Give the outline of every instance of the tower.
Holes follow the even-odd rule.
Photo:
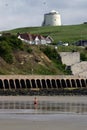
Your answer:
[[[42,24],[42,26],[61,26],[61,17],[59,13],[60,12],[58,12],[54,10],[52,10],[52,11],[46,14],[44,14],[44,20]]]

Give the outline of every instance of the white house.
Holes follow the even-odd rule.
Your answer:
[[[19,39],[27,43],[32,44],[38,45],[39,44],[49,44],[53,42],[53,39],[49,36],[44,36],[35,34],[37,35],[33,34],[27,33],[19,33],[18,36]]]

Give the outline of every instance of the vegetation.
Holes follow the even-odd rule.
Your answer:
[[[80,56],[81,61],[87,61],[87,55],[85,53],[81,53]]]
[[[45,53],[45,56],[46,54],[48,58],[53,61],[55,65],[59,70],[63,71],[64,74],[71,74],[71,71],[69,71],[65,70],[66,66],[67,65],[62,64],[61,58],[59,54],[58,55],[58,51],[54,48],[50,46],[46,46],[43,48],[44,47],[39,48]]]
[[[59,75],[66,74],[71,74],[70,70],[65,70],[66,66],[61,63],[61,59],[59,55],[58,56],[58,52],[71,51],[71,52],[75,51],[79,51],[80,53],[81,61],[87,61],[87,48],[83,48],[75,46],[73,43],[78,40],[83,39],[87,40],[87,24],[84,24],[80,25],[72,25],[66,26],[48,27],[33,27],[21,28],[8,31],[8,33],[11,33],[11,35],[6,35],[0,36],[0,62],[1,60],[0,67],[0,74],[41,74],[47,75],[47,74],[51,75],[55,75],[55,74]],[[39,45],[37,46],[33,45],[29,45],[25,43],[24,43],[17,38],[17,34],[18,32],[20,33],[29,32],[33,34],[49,35],[54,39],[53,45],[45,46],[46,45],[41,46]],[[60,41],[69,43],[69,46],[58,46],[58,44],[56,44]],[[55,49],[55,46],[57,46],[57,49]]]
[[[22,46],[22,44],[21,40],[20,40],[15,36],[7,36],[9,37],[5,36],[1,36],[0,39],[0,56],[8,63],[13,63],[13,61],[12,50],[16,49],[20,49]]]

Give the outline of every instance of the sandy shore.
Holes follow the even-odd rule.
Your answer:
[[[77,102],[75,103],[80,102],[87,102],[87,96],[36,96],[38,100],[39,101],[52,101],[65,102]],[[33,101],[35,97],[35,96],[0,96],[0,101]]]
[[[86,130],[87,128],[87,115],[75,114],[43,114],[18,114],[0,113],[0,126],[1,130]],[[50,97],[42,96],[37,96],[38,100],[41,101],[50,101],[67,102],[87,102],[87,97],[81,96],[82,97],[78,96],[53,96],[55,97],[48,96]],[[0,101],[31,101],[33,100],[35,96],[1,96],[0,99]]]
[[[58,114],[60,115],[25,115],[27,116],[23,115],[22,116],[22,117],[17,115],[17,118],[15,115],[11,115],[11,118],[10,116],[8,117],[7,115],[6,119],[4,116],[4,118],[0,117],[0,126],[1,130],[87,130],[87,115],[64,115]]]
[[[87,101],[87,96],[36,96],[39,101],[55,101],[68,102],[74,102],[72,101],[76,102],[79,101],[77,102],[82,102]],[[19,101],[34,101],[32,100],[36,97],[34,96],[0,96],[0,101],[8,101],[6,100],[11,101],[16,101],[14,100]]]

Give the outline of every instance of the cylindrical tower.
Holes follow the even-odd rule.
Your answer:
[[[61,26],[61,17],[59,13],[57,11],[53,10],[51,12],[44,15],[44,20],[42,25],[45,26]]]

